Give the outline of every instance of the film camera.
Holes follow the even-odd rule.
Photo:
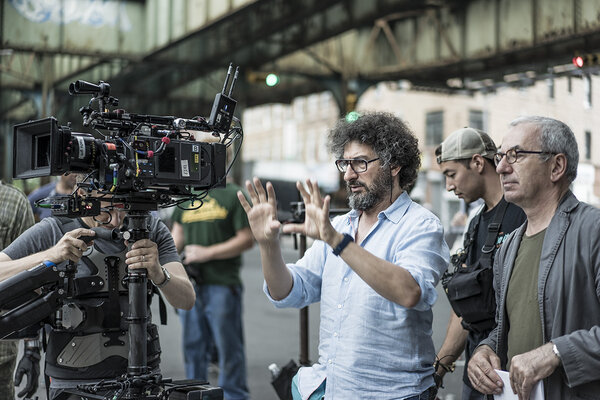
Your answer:
[[[97,238],[116,241],[126,239],[130,243],[150,237],[150,211],[196,199],[200,201],[209,189],[225,186],[227,148],[243,136],[241,125],[233,114],[237,103],[231,96],[238,74],[230,64],[222,91],[217,94],[209,117],[185,118],[135,114],[116,108],[119,100],[110,95],[110,85],[102,81],[96,84],[80,80],[69,84],[70,95],[91,94],[93,99],[79,110],[83,118],[83,126],[94,130],[97,134],[73,132],[70,125],[61,125],[52,117],[20,124],[14,126],[13,176],[19,179],[75,173],[85,176],[76,186],[85,189],[82,196],[76,190],[72,195],[49,197],[37,205],[51,209],[54,216],[72,218],[98,215],[113,207],[123,207],[127,214],[120,229],[93,228]],[[172,381],[149,367],[147,350],[148,336],[148,300],[154,289],[149,283],[145,269],[128,270],[109,256],[93,268],[102,272],[86,276],[77,275],[78,265],[70,261],[56,265],[48,261],[0,282],[0,309],[8,311],[0,315],[0,338],[27,337],[45,324],[51,325],[54,331],[80,334],[79,329],[95,314],[103,329],[108,324],[108,336],[128,334],[127,374],[66,390],[60,400],[117,398],[145,400],[204,399],[223,399],[223,390],[199,381]],[[129,303],[121,318],[128,325],[127,332],[112,332],[120,329],[119,313],[108,312],[120,295]],[[110,315],[117,315],[117,321],[107,322]]]
[[[241,135],[241,128],[232,127],[236,102],[231,96],[238,74],[237,68],[229,86],[233,69],[230,65],[222,92],[217,94],[209,117],[182,118],[128,113],[124,110],[108,108],[118,106],[118,99],[110,95],[110,85],[102,80],[98,85],[79,80],[70,84],[68,92],[72,95],[89,94],[93,96],[88,105],[79,110],[83,117],[83,126],[91,128],[103,137],[98,137],[88,133],[72,132],[70,125],[60,125],[54,117],[18,124],[14,128],[13,176],[18,179],[76,173],[87,174],[88,188],[120,198],[126,205],[149,209],[176,204],[171,197],[194,198],[194,191],[225,186],[226,168],[226,148],[232,140]],[[43,205],[52,208],[53,214],[72,217],[99,214],[99,205],[92,198],[82,204],[78,198],[58,197]]]

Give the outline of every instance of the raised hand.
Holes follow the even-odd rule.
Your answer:
[[[296,185],[302,196],[305,207],[305,219],[304,223],[298,224],[285,224],[282,230],[286,233],[301,233],[314,239],[322,240],[326,242],[335,241],[335,237],[337,233],[331,224],[329,217],[330,201],[330,196],[322,198],[316,181],[306,180],[307,191],[299,181]]]
[[[246,188],[252,204],[251,206],[242,192],[238,191],[237,196],[248,217],[250,227],[255,238],[259,245],[272,243],[278,239],[281,224],[277,219],[277,212],[275,191],[271,183],[267,182],[266,187],[266,191],[259,179],[255,176],[252,183],[246,180]]]

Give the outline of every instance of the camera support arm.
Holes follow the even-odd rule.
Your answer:
[[[38,324],[59,309],[61,305],[61,300],[67,296],[67,291],[64,285],[66,273],[52,263],[43,263],[19,274],[0,282],[0,309],[10,310],[0,317],[0,338],[4,338],[11,334],[33,325]],[[41,289],[41,294],[36,293],[37,289]]]
[[[12,334],[17,334],[23,329],[38,324],[55,313],[63,305],[63,300],[74,295],[97,290],[89,280],[79,280],[75,278],[77,267],[71,261],[57,265],[49,260],[0,282],[0,309],[9,311],[0,316],[0,340]],[[113,232],[100,228],[93,228],[97,237],[110,238]],[[82,236],[81,239],[88,243],[94,238],[90,236]]]

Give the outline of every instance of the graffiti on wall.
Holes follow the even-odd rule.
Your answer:
[[[130,31],[132,27],[124,2],[115,0],[9,0],[9,2],[22,16],[33,22],[39,23],[46,22],[50,22],[58,24],[67,24],[75,22],[95,27],[110,26],[118,28],[123,31]]]

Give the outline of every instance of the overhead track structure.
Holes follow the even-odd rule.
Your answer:
[[[209,112],[213,94],[222,80],[221,69],[231,61],[240,66],[244,78],[236,90],[241,105],[246,107],[273,102],[290,102],[294,97],[331,89],[342,110],[352,108],[358,96],[372,84],[383,81],[409,81],[414,89],[451,91],[495,90],[498,86],[530,84],[537,79],[570,74],[596,73],[595,69],[579,70],[570,63],[573,55],[600,51],[600,0],[291,0],[223,1],[217,0],[172,2],[164,0],[132,1],[114,1],[128,14],[118,13],[113,25],[83,29],[80,21],[36,22],[25,19],[14,4],[23,2],[5,0],[0,8],[2,21],[0,60],[0,120],[17,120],[50,113],[77,122],[77,104],[65,94],[68,82],[74,79],[109,81],[124,107],[131,111],[160,114],[195,115]],[[280,80],[275,87],[268,87],[260,77],[276,72]],[[194,14],[204,12],[204,23],[196,27]],[[208,16],[220,4],[225,4],[219,14]],[[122,29],[128,22],[130,31]]]

